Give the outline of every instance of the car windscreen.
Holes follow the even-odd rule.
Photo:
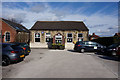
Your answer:
[[[13,50],[13,48],[9,45],[2,45],[2,50]]]
[[[94,42],[85,42],[86,45],[96,45],[96,43]]]
[[[25,47],[26,46],[28,46],[28,44],[24,43],[20,44]]]
[[[117,47],[120,45],[118,44],[113,44],[111,45],[107,48],[112,48]]]
[[[16,50],[22,49],[20,46],[16,45],[12,45],[10,46],[14,49],[18,49]]]
[[[25,47],[29,45],[26,43],[19,43],[19,45]]]
[[[76,45],[78,45],[83,43],[81,40],[80,42],[76,42],[75,46]]]

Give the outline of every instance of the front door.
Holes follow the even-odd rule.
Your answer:
[[[58,34],[56,35],[55,36],[55,43],[57,44],[61,44],[62,42],[62,35]]]

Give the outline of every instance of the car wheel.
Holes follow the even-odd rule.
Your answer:
[[[2,58],[2,65],[4,66],[8,66],[10,63],[10,59],[8,57],[4,56]]]
[[[85,53],[83,52],[86,50],[82,49],[80,51],[81,53]]]
[[[116,56],[116,52],[112,52],[112,56]]]

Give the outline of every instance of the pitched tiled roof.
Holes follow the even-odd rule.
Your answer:
[[[2,22],[3,21],[12,27],[16,30],[20,32],[31,32],[29,30],[22,25],[8,20],[2,18]]]
[[[37,21],[30,30],[72,30],[85,31],[89,31],[89,30],[83,22],[77,21]]]
[[[89,35],[89,37],[93,37],[98,38],[99,36],[94,33],[91,35]]]

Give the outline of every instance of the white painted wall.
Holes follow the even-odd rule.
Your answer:
[[[47,43],[30,43],[30,47],[33,48],[48,48],[48,47]],[[68,49],[73,49],[74,48],[74,44],[72,43],[65,43],[65,48]]]

